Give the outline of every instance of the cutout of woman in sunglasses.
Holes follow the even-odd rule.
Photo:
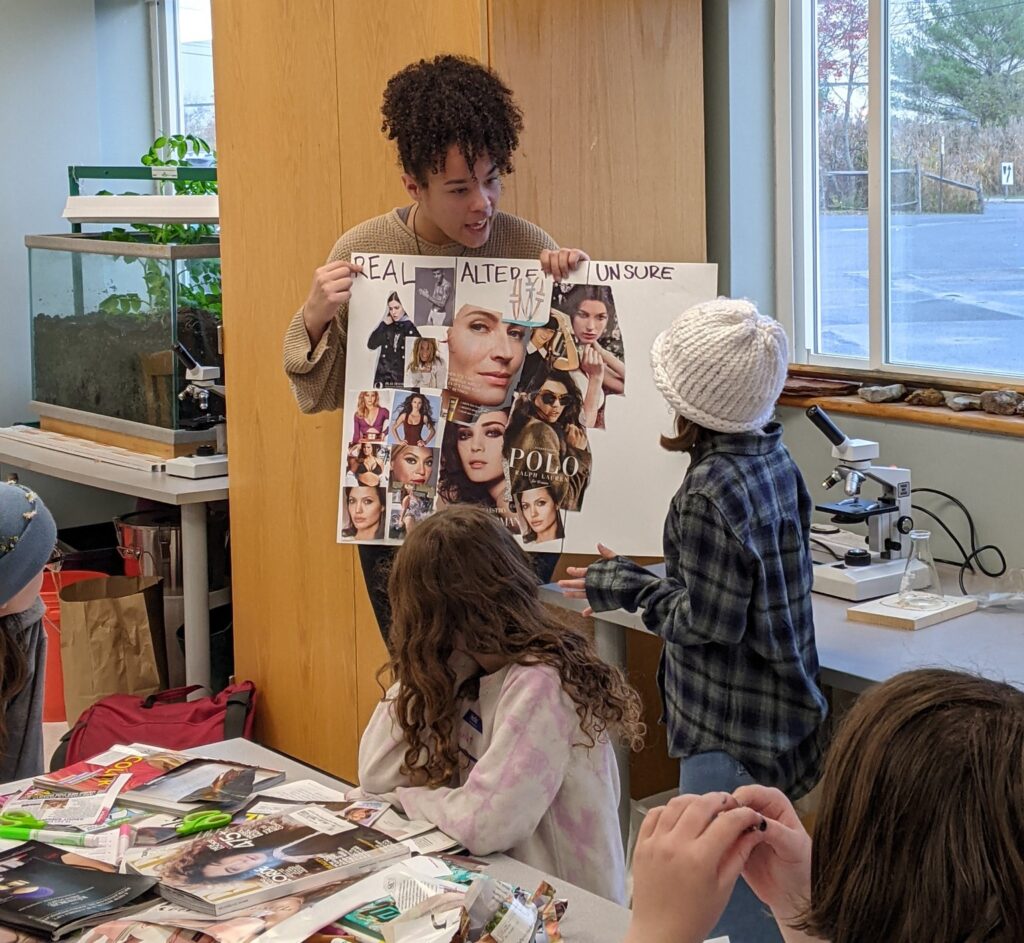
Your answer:
[[[584,399],[578,386],[570,374],[556,369],[550,371],[545,379],[520,398],[514,409],[505,434],[504,453],[508,461],[511,489],[514,495],[533,488],[552,484],[563,491],[561,506],[564,510],[580,510],[590,475],[592,463],[584,416]]]

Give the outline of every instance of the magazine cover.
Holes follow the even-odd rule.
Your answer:
[[[316,916],[314,906],[360,879],[356,877],[314,890],[282,897],[246,908],[226,918],[206,917],[165,901],[125,919],[110,921],[99,925],[81,937],[79,943],[250,943],[274,929],[279,943],[300,943],[319,929],[324,921]]]
[[[129,745],[115,745],[105,752],[88,760],[36,778],[35,782],[45,786],[51,786],[74,791],[88,792],[107,789],[117,776],[126,774],[131,777],[124,789],[133,790],[187,763],[194,762],[195,757],[154,747],[133,744]]]
[[[30,840],[0,857],[0,923],[55,940],[74,931],[136,906],[156,882],[149,877],[115,874],[113,866],[78,855],[72,848],[58,848]]]
[[[159,880],[161,895],[167,900],[207,913],[218,915],[233,913],[248,906],[328,884],[375,869],[392,860],[408,856],[409,849],[376,830],[346,822],[325,810],[311,806],[284,813],[235,824],[197,836],[191,841],[128,853],[127,862],[131,871]]]
[[[209,805],[236,807],[244,803],[254,791],[281,783],[285,777],[282,771],[257,768],[243,764],[194,758],[190,763],[122,796],[122,800],[134,806],[158,811],[184,814]]]
[[[74,792],[66,790],[56,790],[32,783],[21,793],[7,798],[3,807],[5,813],[17,812],[26,813],[52,827],[90,828],[104,825],[118,797],[130,778],[128,774],[122,774],[115,777],[106,789],[93,792]]]
[[[655,336],[683,309],[715,297],[717,273],[714,265],[588,261],[568,280],[555,283],[533,261],[356,254],[365,274],[354,281],[350,303],[337,541],[399,545],[416,523],[446,504],[471,503],[489,508],[528,550],[593,553],[598,539],[627,555],[661,555],[660,531],[649,527],[649,508],[665,509],[678,487],[686,465],[659,447],[660,434],[672,431],[672,418],[653,381],[647,359]],[[629,513],[608,516],[609,507],[621,507]]]

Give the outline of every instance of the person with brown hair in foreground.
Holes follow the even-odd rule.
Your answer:
[[[903,673],[863,694],[844,720],[827,754],[813,844],[788,799],[779,790],[753,785],[725,793],[679,797],[646,817],[634,855],[634,915],[626,943],[700,943],[712,928],[739,875],[771,910],[786,943],[826,940],[832,943],[1020,943],[1024,930],[1024,693],[1007,684],[941,668]]]

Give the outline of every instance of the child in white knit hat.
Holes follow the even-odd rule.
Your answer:
[[[32,491],[17,484],[1,483],[0,488],[0,783],[35,776],[43,772],[42,722],[46,641],[42,620],[44,608],[39,595],[44,568],[54,552],[57,536],[54,520],[40,498]]]
[[[793,799],[805,794],[818,779],[820,760],[819,730],[828,710],[819,684],[811,605],[812,568],[809,539],[812,503],[801,476],[783,443],[781,425],[770,421],[787,373],[786,335],[776,321],[760,314],[751,302],[723,298],[685,310],[655,341],[651,353],[655,382],[676,415],[676,436],[661,438],[663,448],[689,453],[690,465],[670,507],[664,530],[665,576],[661,577],[599,545],[602,560],[583,568],[571,568],[561,585],[598,612],[620,608],[643,611],[644,624],[666,641],[658,675],[671,755],[679,759],[681,793],[729,792],[752,782],[778,787]],[[740,884],[714,934],[746,941],[780,940],[777,931],[745,884]]]

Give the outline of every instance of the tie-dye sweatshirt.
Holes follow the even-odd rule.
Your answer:
[[[434,788],[407,786],[408,778],[400,771],[407,745],[391,711],[395,687],[376,709],[359,744],[359,793],[384,796],[411,818],[429,820],[478,855],[503,852],[541,870],[617,902],[625,903],[625,863],[618,817],[619,783],[613,748],[605,737],[589,748],[574,704],[553,667],[512,665],[480,678],[478,698],[460,700],[456,735],[466,763],[458,775],[458,785]]]

